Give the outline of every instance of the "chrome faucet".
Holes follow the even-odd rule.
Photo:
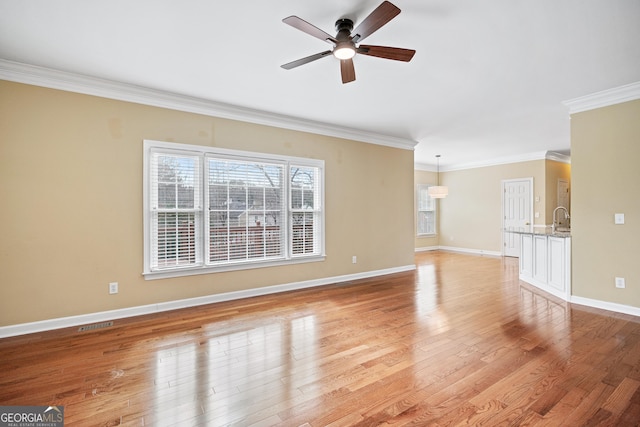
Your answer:
[[[559,206],[554,209],[553,214],[552,233],[555,232],[556,226],[556,212],[559,210],[564,210],[565,215],[565,219],[570,219],[570,216],[568,210],[563,206]]]

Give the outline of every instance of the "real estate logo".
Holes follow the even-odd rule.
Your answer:
[[[0,427],[64,427],[64,406],[0,406]]]

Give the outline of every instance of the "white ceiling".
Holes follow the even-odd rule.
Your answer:
[[[333,35],[335,20],[346,17],[360,23],[382,0],[269,1],[175,0],[55,0],[0,0],[0,55],[2,59],[76,73],[339,126],[364,130],[418,143],[415,152],[416,163],[435,164],[435,154],[441,154],[442,168],[547,151],[569,154],[569,115],[562,101],[640,81],[640,0],[392,0],[403,12],[367,39],[366,44],[412,48],[418,52],[410,63],[404,63],[360,55],[354,59],[357,81],[344,85],[340,82],[339,63],[331,56],[289,71],[279,65],[331,48],[327,44],[281,22],[283,18],[294,14]]]

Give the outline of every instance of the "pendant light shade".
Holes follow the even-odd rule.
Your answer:
[[[430,197],[435,198],[445,198],[448,194],[448,187],[446,186],[432,186],[428,188],[428,193]]]
[[[440,186],[439,179],[439,161],[440,155],[436,155],[437,161],[437,180],[438,186],[430,186],[428,189],[428,193],[430,197],[438,199],[445,198],[448,194],[448,186]]]

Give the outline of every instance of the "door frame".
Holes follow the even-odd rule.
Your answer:
[[[530,199],[529,203],[530,207],[529,215],[531,224],[534,224],[534,177],[527,177],[523,178],[505,179],[501,180],[501,209],[500,213],[501,217],[501,252],[502,256],[505,256],[505,217],[504,213],[505,207],[505,194],[506,184],[514,182],[519,182],[524,181],[528,182]]]
[[[570,210],[570,185],[569,180],[562,178],[558,178],[557,183],[557,197],[556,206],[564,206],[568,210]],[[564,188],[566,191],[566,198],[567,202],[566,205],[561,205],[562,191]]]

